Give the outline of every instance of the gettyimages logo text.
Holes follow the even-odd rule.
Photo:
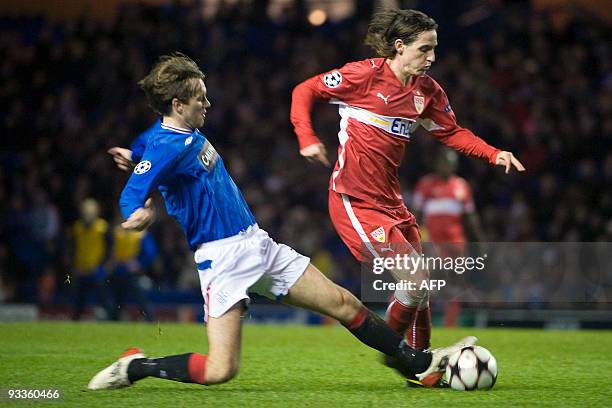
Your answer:
[[[373,257],[372,272],[378,275],[382,274],[386,270],[400,270],[405,271],[411,274],[415,274],[418,270],[441,271],[452,271],[458,274],[462,274],[466,272],[476,270],[481,272],[485,267],[486,254],[477,257],[465,256],[454,257],[448,256],[427,256],[424,254],[418,255],[414,252],[411,254],[396,254],[395,256],[383,257]]]

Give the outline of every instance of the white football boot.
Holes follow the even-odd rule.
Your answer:
[[[88,389],[92,390],[111,389],[126,387],[132,385],[128,378],[127,371],[128,366],[132,360],[139,358],[145,358],[143,351],[137,348],[130,348],[124,352],[118,360],[95,375],[88,384]]]
[[[448,363],[450,356],[465,347],[474,345],[478,339],[473,336],[468,336],[449,346],[431,350],[432,360],[430,365],[427,370],[419,374],[416,374],[417,378],[422,382],[429,382],[428,380],[432,377],[442,377],[438,373],[444,372]]]

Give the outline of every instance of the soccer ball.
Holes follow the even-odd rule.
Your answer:
[[[498,372],[496,360],[488,350],[479,346],[469,346],[463,348],[450,357],[446,370],[446,379],[451,387],[456,390],[463,391],[469,391],[477,389],[490,389],[495,384]]]

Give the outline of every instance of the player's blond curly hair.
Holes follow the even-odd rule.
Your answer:
[[[400,39],[406,44],[414,42],[419,34],[427,31],[436,30],[438,26],[434,19],[419,11],[407,9],[405,10],[390,8],[383,8],[375,12],[368,27],[368,32],[365,39],[365,44],[373,48],[379,56],[388,58],[392,57],[396,54],[395,45],[395,40]]]
[[[192,96],[196,95],[198,88],[196,80],[206,77],[195,62],[183,53],[176,52],[171,54],[161,56],[151,70],[147,76],[137,83],[144,91],[151,107],[155,112],[161,115],[170,114],[172,110],[172,101],[175,97],[182,102],[187,103]]]

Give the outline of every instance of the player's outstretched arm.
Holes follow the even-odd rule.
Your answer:
[[[139,208],[134,211],[126,221],[121,224],[122,228],[130,230],[142,231],[150,226],[154,222],[155,218],[155,208],[152,199],[148,198],[145,203],[145,206]]]
[[[135,167],[135,163],[132,160],[132,151],[128,149],[124,148],[117,147],[113,147],[107,151],[112,157],[118,168],[124,171],[131,171]]]
[[[505,151],[501,151],[496,155],[495,165],[504,166],[505,168],[505,173],[508,174],[513,167],[520,172],[526,171],[523,165],[511,152]]]
[[[313,129],[311,119],[311,113],[314,102],[322,97],[317,90],[315,77],[296,85],[292,93],[290,119],[294,127],[300,148],[300,154],[311,162],[319,162],[327,166],[329,165],[325,147],[320,141]]]
[[[310,162],[314,163],[318,162],[326,166],[326,167],[330,167],[330,163],[327,154],[325,145],[322,143],[316,143],[318,144],[313,144],[304,148],[300,150],[300,154],[304,157]]]
[[[491,164],[504,166],[507,175],[514,166],[519,172],[526,171],[521,162],[510,152],[506,151],[501,151],[488,144],[468,129],[461,127],[457,122],[456,117],[452,109],[444,90],[438,85],[437,91],[433,97],[430,105],[424,113],[424,118],[429,119],[421,123],[425,128],[446,145],[469,156],[475,157],[486,160]]]

